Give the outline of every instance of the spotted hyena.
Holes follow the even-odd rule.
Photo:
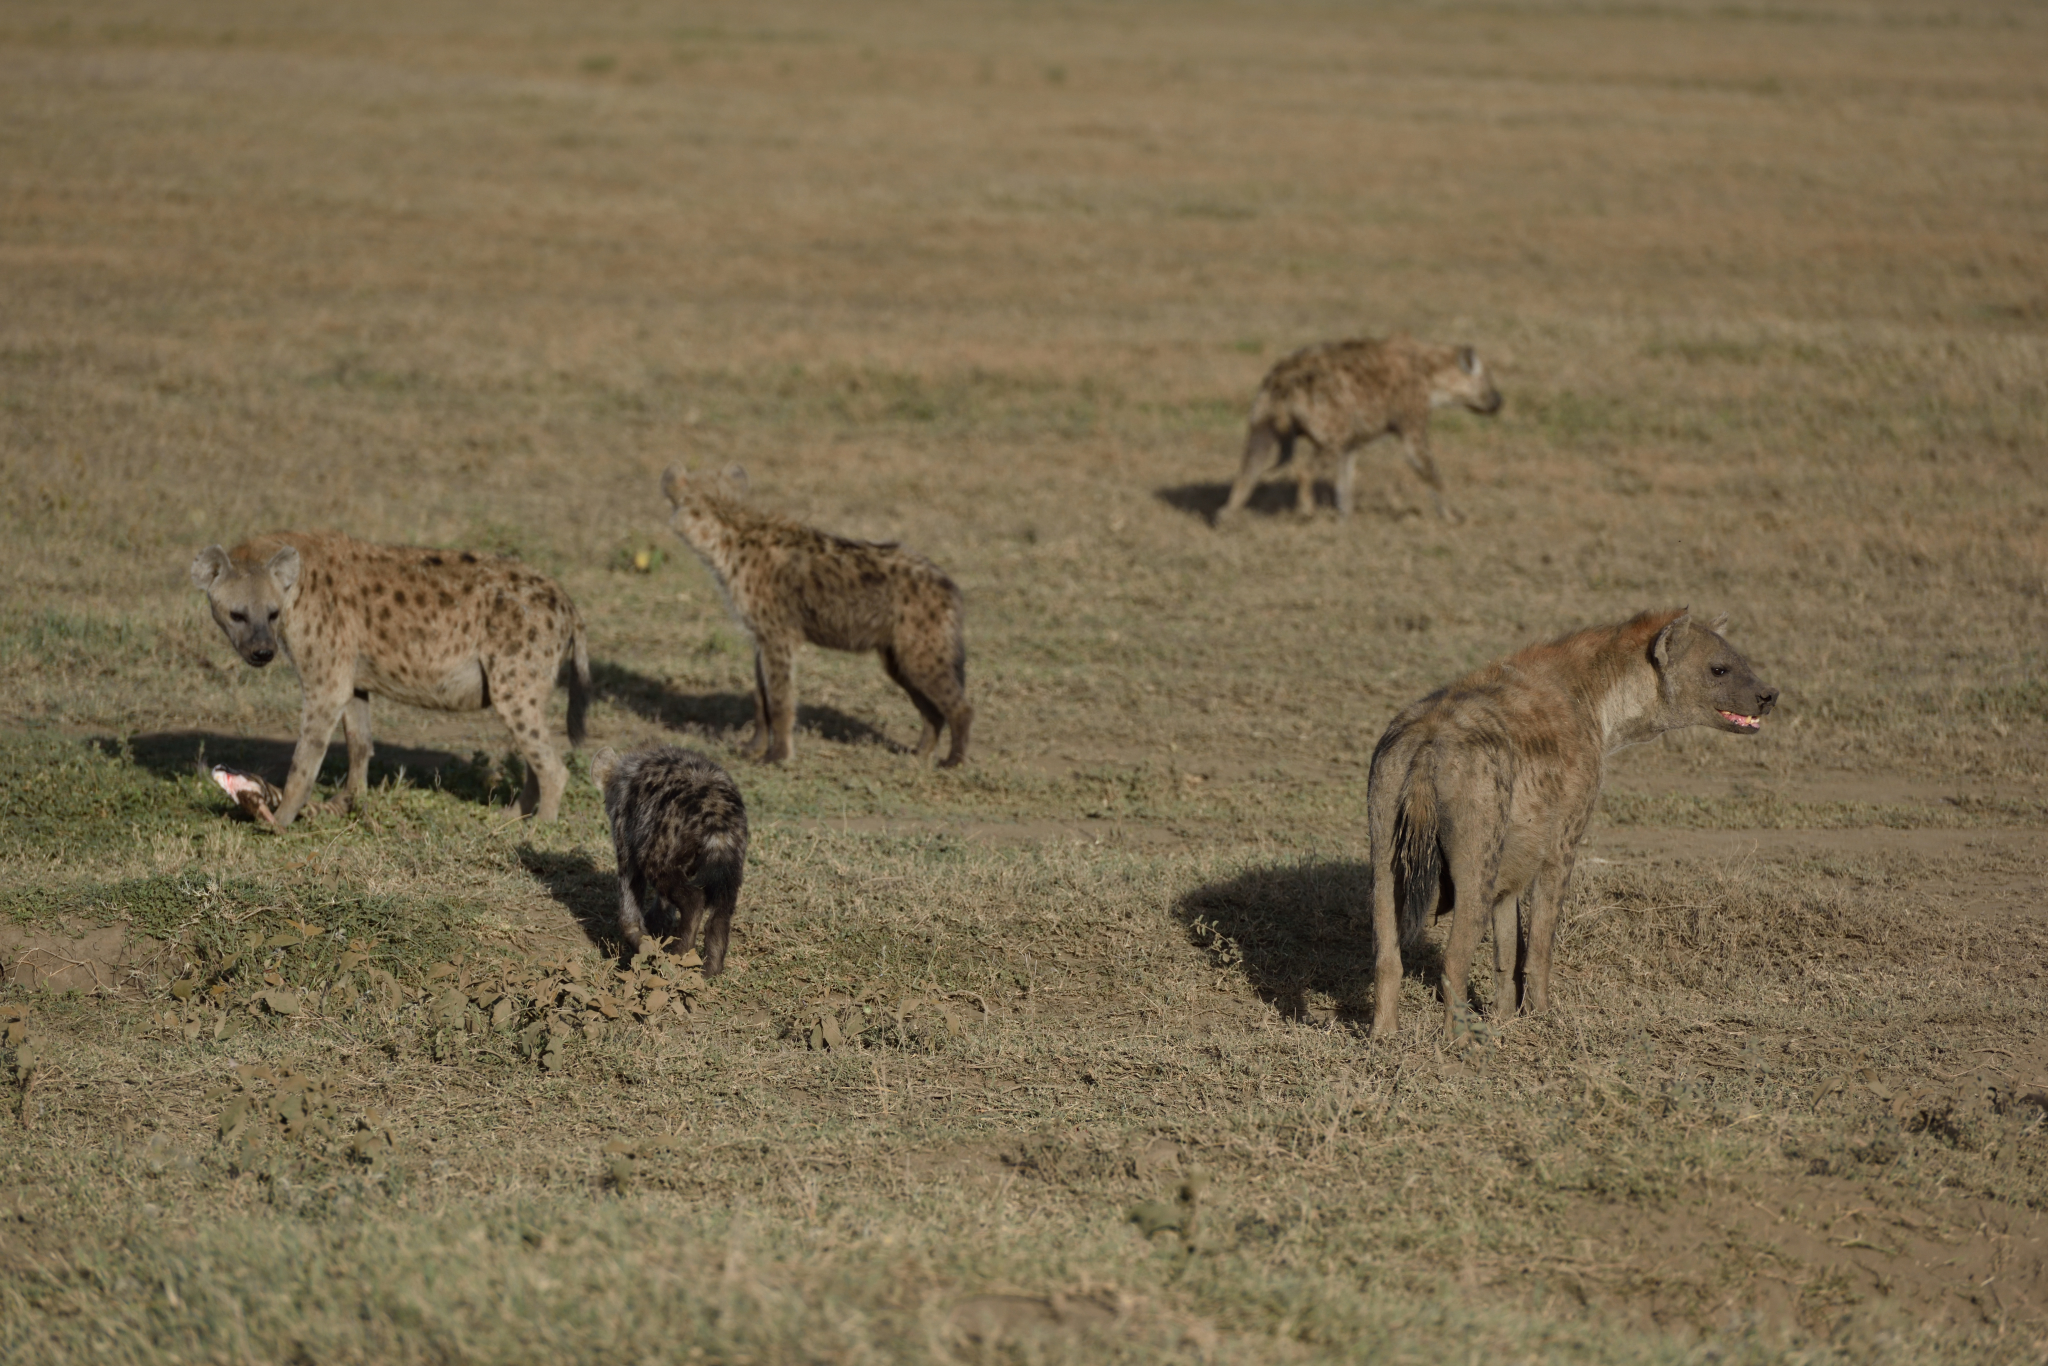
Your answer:
[[[1394,1029],[1404,943],[1412,945],[1433,913],[1454,915],[1441,978],[1445,1006],[1454,1013],[1464,1004],[1468,966],[1487,924],[1494,930],[1496,1014],[1546,1009],[1553,938],[1579,843],[1599,795],[1606,756],[1674,729],[1702,725],[1737,734],[1756,734],[1779,696],[1720,635],[1721,621],[1703,627],[1678,610],[1642,613],[1629,621],[1580,631],[1488,665],[1406,708],[1387,728],[1372,757],[1367,796],[1376,958],[1375,1036]]]
[[[1313,511],[1313,480],[1320,462],[1303,458],[1295,445],[1305,439],[1323,461],[1336,460],[1336,498],[1340,516],[1352,511],[1356,450],[1390,432],[1401,438],[1408,463],[1430,487],[1438,514],[1450,521],[1457,516],[1444,501],[1442,480],[1429,450],[1428,429],[1431,409],[1458,403],[1478,413],[1496,414],[1504,402],[1472,347],[1431,345],[1400,334],[1386,340],[1361,339],[1313,344],[1282,359],[1265,376],[1252,407],[1241,470],[1217,519],[1219,523],[1237,514],[1269,470],[1292,466],[1297,483],[1295,511],[1306,516]]]
[[[303,688],[300,733],[274,824],[288,827],[307,801],[337,720],[344,728],[350,758],[346,786],[333,804],[354,804],[364,795],[371,744],[369,700],[373,695],[438,710],[495,709],[529,769],[519,808],[543,821],[555,819],[568,777],[564,764],[544,737],[544,707],[565,659],[571,661],[568,726],[571,744],[581,744],[589,694],[589,669],[582,621],[571,599],[552,580],[512,560],[467,552],[369,544],[335,533],[276,532],[254,538],[228,551],[215,544],[200,552],[190,568],[194,584],[206,594],[214,618],[245,662],[261,669],[283,649],[296,665]]]
[[[620,754],[603,749],[592,762],[591,777],[602,792],[615,843],[620,889],[619,923],[628,956],[638,952],[647,934],[672,934],[671,948],[682,953],[694,948],[699,930],[704,930],[703,966],[707,977],[721,972],[744,872],[748,833],[744,802],[735,783],[722,767],[700,754],[670,746]]]
[[[921,758],[932,752],[942,728],[951,727],[951,747],[941,767],[955,766],[965,758],[974,711],[966,696],[962,597],[956,585],[931,562],[896,545],[845,539],[751,507],[743,500],[744,474],[691,475],[672,467],[661,484],[674,509],[670,525],[714,573],[738,622],[755,638],[756,687],[751,756],[775,763],[791,756],[795,702],[792,664],[797,645],[806,642],[842,651],[876,651],[889,677],[908,694],[925,722],[916,753]]]

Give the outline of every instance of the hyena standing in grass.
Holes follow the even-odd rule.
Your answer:
[[[1486,666],[1408,707],[1386,728],[1371,762],[1367,802],[1373,878],[1376,993],[1372,1033],[1384,1037],[1395,1028],[1404,945],[1413,945],[1433,912],[1454,914],[1441,977],[1443,999],[1452,1020],[1464,1005],[1469,964],[1485,926],[1494,928],[1494,1014],[1547,1009],[1552,943],[1579,841],[1598,800],[1606,756],[1674,729],[1702,724],[1737,734],[1756,734],[1779,696],[1720,635],[1723,619],[1703,628],[1678,610],[1644,613],[1624,623],[1579,631]]]
[[[795,648],[805,642],[839,650],[877,653],[889,677],[907,693],[924,720],[917,757],[932,753],[942,728],[951,727],[951,748],[941,767],[957,766],[965,757],[974,710],[966,698],[962,595],[952,581],[929,561],[894,544],[849,540],[749,507],[740,496],[744,472],[693,476],[673,467],[663,477],[662,489],[674,507],[671,526],[715,575],[737,620],[755,640],[755,726],[750,755],[774,763],[791,757],[795,706],[793,667]]]
[[[568,771],[544,735],[545,704],[565,660],[570,662],[568,733],[572,745],[582,742],[591,685],[582,621],[572,601],[554,581],[514,561],[466,552],[369,544],[335,533],[276,532],[254,538],[228,551],[215,544],[200,552],[191,565],[192,581],[206,595],[214,618],[245,662],[261,669],[284,649],[299,671],[302,688],[301,726],[280,806],[268,817],[278,829],[292,824],[311,792],[337,720],[344,727],[349,759],[345,788],[329,806],[355,805],[366,792],[371,743],[369,699],[374,695],[440,711],[495,710],[528,766],[519,808],[545,822],[556,818]]]
[[[620,886],[619,923],[628,958],[639,951],[647,934],[672,935],[670,946],[676,953],[693,950],[700,929],[704,931],[703,970],[708,977],[722,970],[744,871],[748,832],[744,801],[726,770],[700,754],[669,746],[620,755],[607,747],[593,759],[590,775],[601,791],[614,839]]]
[[[1297,514],[1313,513],[1313,481],[1320,465],[1334,458],[1337,507],[1343,517],[1352,512],[1356,451],[1364,445],[1387,433],[1400,436],[1408,463],[1429,486],[1439,515],[1449,521],[1457,516],[1444,501],[1442,480],[1430,452],[1428,431],[1431,409],[1457,404],[1483,414],[1497,413],[1504,402],[1472,347],[1432,345],[1399,334],[1386,340],[1365,339],[1319,343],[1299,350],[1277,362],[1263,379],[1252,408],[1240,472],[1216,520],[1219,524],[1236,515],[1269,470],[1294,468]],[[1321,461],[1305,459],[1296,444],[1305,440],[1316,449]]]

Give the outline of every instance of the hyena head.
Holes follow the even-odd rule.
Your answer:
[[[1484,364],[1469,345],[1452,348],[1448,361],[1434,370],[1430,377],[1430,401],[1432,408],[1460,404],[1473,411],[1489,415],[1499,412],[1503,402],[1502,395],[1493,384]]]
[[[1705,724],[1737,734],[1754,734],[1760,730],[1765,716],[1773,710],[1780,692],[1759,679],[1749,662],[1718,634],[1727,619],[1722,616],[1706,627],[1692,622],[1688,613],[1682,612],[1658,633],[1651,648],[1651,660],[1658,673],[1659,690],[1668,728]]]
[[[206,593],[212,615],[245,663],[261,668],[276,658],[281,642],[282,619],[295,599],[301,564],[299,551],[289,544],[280,548],[266,562],[236,561],[218,544],[201,551],[190,566],[194,586]]]
[[[701,538],[692,532],[710,523],[724,523],[724,505],[742,498],[747,490],[746,472],[741,466],[734,465],[721,472],[709,471],[693,475],[679,466],[671,466],[662,476],[662,490],[672,505],[671,529],[693,544],[701,544]]]

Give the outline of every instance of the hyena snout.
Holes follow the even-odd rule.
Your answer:
[[[217,614],[217,619],[232,646],[245,663],[257,668],[265,667],[277,657],[280,647],[274,624],[274,617],[267,620],[263,614],[237,611]]]
[[[1457,402],[1472,411],[1485,415],[1497,414],[1503,405],[1504,399],[1483,363],[1470,346],[1458,348],[1456,365],[1439,372],[1439,390],[1432,402]]]
[[[1709,704],[1715,711],[1722,728],[1737,733],[1753,734],[1760,730],[1764,717],[1774,710],[1780,691],[1766,684],[1744,666],[1715,666],[1727,668],[1727,673],[1713,680],[1720,686],[1712,687]]]

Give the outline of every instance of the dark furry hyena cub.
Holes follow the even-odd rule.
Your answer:
[[[619,925],[629,954],[640,952],[646,933],[665,934],[675,916],[671,948],[682,953],[694,948],[699,929],[704,929],[703,970],[708,977],[722,971],[733,915],[741,887],[748,837],[746,814],[741,793],[723,768],[703,755],[673,747],[657,747],[621,756],[607,747],[592,762],[591,777],[602,792],[615,843],[620,885]]]

